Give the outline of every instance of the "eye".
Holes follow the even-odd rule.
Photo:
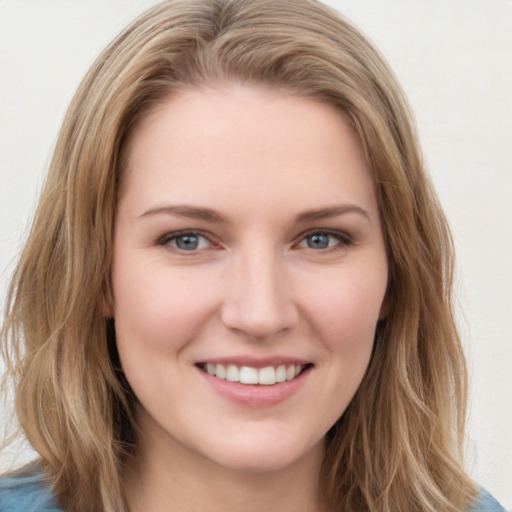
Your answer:
[[[348,236],[342,233],[327,231],[315,231],[307,234],[300,240],[298,247],[319,250],[333,249],[340,246],[350,245],[351,241]]]
[[[194,232],[179,232],[166,235],[159,240],[159,244],[165,246],[169,246],[172,248],[184,251],[190,252],[210,247],[213,244],[204,236]]]

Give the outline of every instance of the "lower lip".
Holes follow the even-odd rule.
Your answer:
[[[272,385],[248,385],[237,382],[232,382],[214,377],[200,369],[198,370],[205,380],[212,386],[215,391],[225,398],[237,404],[252,407],[269,407],[281,403],[296,394],[305,382],[312,368],[308,368],[292,380]]]

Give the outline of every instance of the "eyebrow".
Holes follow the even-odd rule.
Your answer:
[[[167,205],[163,206],[158,206],[150,209],[143,213],[139,218],[160,214],[166,214],[189,218],[198,220],[202,220],[213,223],[226,223],[228,222],[226,218],[212,209],[199,207],[195,207],[184,205]]]
[[[336,205],[324,208],[309,210],[297,215],[296,220],[297,222],[301,222],[326,219],[335,217],[349,213],[355,213],[363,216],[371,223],[370,216],[366,210],[357,205],[351,204],[344,204],[340,205]]]
[[[166,205],[162,206],[157,206],[148,210],[138,217],[141,218],[162,214],[172,215],[215,223],[228,223],[227,218],[212,209],[185,205]],[[363,216],[371,223],[370,217],[367,211],[357,205],[351,204],[342,204],[318,209],[314,209],[303,212],[299,214],[295,217],[296,222],[303,222],[326,219],[335,217],[349,213],[355,213]]]

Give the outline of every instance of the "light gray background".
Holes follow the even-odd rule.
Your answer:
[[[454,231],[459,260],[457,294],[460,326],[469,357],[472,380],[472,395],[468,437],[468,466],[476,479],[498,497],[507,507],[512,508],[512,330],[510,324],[512,313],[512,24],[512,0],[329,0],[330,4],[352,19],[381,49],[398,75],[415,110],[428,164]],[[0,291],[2,298],[18,251],[28,225],[64,112],[79,81],[101,49],[137,14],[156,2],[149,0],[0,0]]]

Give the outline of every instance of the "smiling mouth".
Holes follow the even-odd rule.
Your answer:
[[[234,364],[229,364],[201,363],[197,365],[201,370],[218,379],[249,385],[260,385],[269,386],[293,380],[313,365],[311,364],[301,365],[297,364],[270,366],[258,368],[247,366],[238,366]]]

